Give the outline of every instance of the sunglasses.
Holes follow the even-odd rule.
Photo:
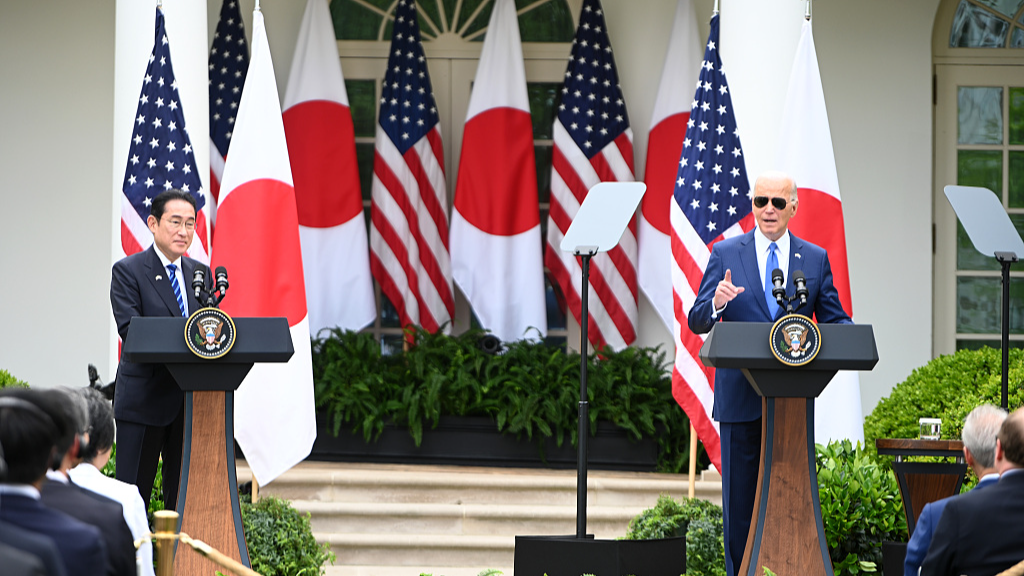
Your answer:
[[[781,197],[776,197],[770,198],[766,196],[757,196],[753,198],[753,205],[758,208],[764,208],[770,200],[774,208],[778,210],[784,210],[788,203],[786,199]]]

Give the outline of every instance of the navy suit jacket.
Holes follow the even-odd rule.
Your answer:
[[[755,248],[754,229],[745,234],[718,242],[714,245],[694,304],[688,315],[688,324],[691,331],[697,334],[708,333],[717,321],[712,318],[713,300],[718,283],[724,278],[726,269],[732,270],[732,284],[746,288],[719,315],[718,320],[745,322],[772,322],[764,296]],[[793,311],[808,316],[814,314],[818,323],[853,323],[843,309],[834,285],[828,257],[825,250],[790,233],[789,277],[787,281],[787,294],[794,294],[793,272],[801,270],[805,273],[809,303]],[[716,369],[713,417],[718,422],[751,422],[761,417],[761,400],[739,369]]]
[[[904,576],[918,576],[922,563],[930,546],[935,529],[947,504],[959,495],[955,495],[926,504],[921,512],[907,546],[907,550],[904,567]],[[987,478],[979,481],[972,491],[980,490],[995,484],[998,478]]]
[[[50,537],[56,546],[64,563],[67,576],[105,576],[107,569],[107,556],[104,544],[99,531],[96,527],[86,524],[64,513],[45,506],[38,500],[24,495],[7,493],[0,498],[0,520],[13,524],[23,529]]]
[[[993,485],[982,490],[974,490],[948,502],[937,526],[921,570],[923,576],[941,575],[992,576],[1024,560],[1024,530],[1020,521],[1024,518],[1024,470],[1004,475]]]
[[[38,557],[42,562],[47,576],[66,576],[66,571],[58,549],[52,538],[45,535],[29,531],[15,525],[0,520],[0,542]],[[3,507],[3,498],[0,498],[0,507]]]
[[[100,495],[88,491],[76,485],[47,479],[42,486],[41,499],[44,505],[67,514],[99,529],[107,550],[108,572],[111,576],[136,576],[136,557],[133,537],[123,515],[123,508],[120,503]]]
[[[155,244],[148,249],[125,258],[115,263],[112,269],[110,296],[113,313],[120,338],[126,342],[129,337],[129,325],[132,318],[138,316],[163,316],[180,317],[181,313],[165,268],[156,253]],[[116,377],[114,412],[117,419],[153,426],[164,426],[172,423],[184,406],[184,394],[165,367],[161,365],[132,363],[122,359],[119,364]],[[190,286],[196,268],[205,270],[208,285],[210,276],[207,266],[183,255],[181,265],[186,285],[181,287],[188,302],[189,313],[195,312],[200,306]]]

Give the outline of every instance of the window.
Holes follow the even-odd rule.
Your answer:
[[[942,188],[949,184],[985,187],[995,192],[1018,231],[1024,233],[1024,51],[1017,50],[1024,47],[1024,0],[960,0],[942,5],[936,25],[935,194],[935,314],[936,326],[933,344],[936,354],[949,353],[962,348],[1000,347],[1001,315],[1001,285],[998,261],[977,252],[945,198]],[[1011,346],[1024,348],[1024,265],[1017,263],[1011,267],[1010,318]]]
[[[441,120],[449,201],[453,199],[456,170],[472,82],[493,4],[493,0],[419,0],[417,4],[423,41]],[[365,215],[368,225],[378,98],[390,43],[391,23],[395,0],[332,0],[331,7],[353,117]],[[553,143],[551,134],[557,97],[576,25],[567,0],[516,0],[522,39],[534,136],[543,242],[547,220],[550,172]],[[379,310],[374,323],[366,329],[377,335],[385,352],[391,353],[402,349],[402,331],[396,310],[375,285]],[[550,345],[567,346],[574,323],[560,307],[552,285],[546,281],[546,295],[549,327],[547,341]],[[455,334],[479,325],[467,302],[456,289]]]

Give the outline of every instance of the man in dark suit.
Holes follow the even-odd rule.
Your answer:
[[[997,435],[1002,424],[1006,418],[1006,411],[991,404],[982,404],[970,412],[965,420],[961,436],[963,444],[963,451],[966,463],[973,469],[979,480],[973,491],[981,490],[993,485],[998,481],[999,475],[995,465],[995,452]],[[926,504],[916,522],[914,530],[908,543],[904,567],[904,576],[918,576],[921,566],[932,540],[932,536],[946,506],[956,495]]]
[[[752,205],[757,226],[751,232],[721,241],[714,245],[694,304],[688,315],[688,326],[696,334],[708,333],[717,321],[772,322],[784,312],[771,295],[773,269],[781,268],[789,294],[795,292],[791,272],[801,269],[805,275],[808,294],[807,305],[794,311],[809,316],[813,313],[819,323],[852,323],[839,301],[826,251],[789,233],[788,222],[797,213],[798,199],[796,182],[787,175],[776,171],[760,175],[755,184]],[[739,369],[716,369],[713,417],[720,425],[723,490],[724,538],[727,574],[734,576],[739,569],[751,523],[760,457],[762,402]]]
[[[0,542],[30,554],[40,559],[44,567],[44,571],[47,576],[66,576],[66,571],[58,549],[52,539],[44,535],[24,530],[17,526],[0,520]],[[2,501],[0,501],[0,507],[2,507]]]
[[[185,256],[194,236],[196,217],[196,200],[188,193],[171,188],[153,198],[147,223],[155,241],[150,248],[122,259],[113,265],[110,292],[111,305],[120,338],[127,342],[131,318],[138,316],[187,316],[201,307],[190,287],[195,269],[203,269],[209,280],[209,270],[205,265]],[[137,364],[121,359],[116,376],[114,407],[117,429],[117,440],[116,479],[138,486],[143,500],[149,502],[159,459],[163,457],[164,508],[175,509],[181,467],[184,421],[184,394],[163,365]]]
[[[51,466],[57,439],[73,431],[59,416],[59,410],[44,393],[27,389],[9,389],[0,390],[0,443],[4,447],[8,470],[7,478],[0,485],[0,521],[50,538],[57,548],[67,576],[105,576],[107,569],[107,558],[103,541],[97,529],[57,510],[44,506],[40,501],[39,493],[47,469]]]
[[[65,388],[54,388],[42,392],[56,397],[55,404],[64,410],[62,416],[72,423],[73,434],[58,440],[56,458],[60,458],[60,463],[56,470],[49,471],[41,489],[41,502],[47,507],[58,510],[99,529],[107,551],[108,569],[109,576],[136,576],[136,556],[133,536],[124,518],[122,505],[115,501],[77,486],[68,478],[68,472],[78,461],[79,452],[88,447],[88,413],[84,398],[73,391]]]
[[[997,574],[1024,560],[1024,529],[1021,522],[1024,517],[1024,407],[1013,412],[1003,423],[998,434],[995,461],[1001,476],[996,484],[979,491],[975,490],[951,500],[943,512],[921,570],[922,576],[989,576]]]

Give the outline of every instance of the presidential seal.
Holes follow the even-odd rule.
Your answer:
[[[187,346],[195,355],[205,359],[214,359],[222,357],[229,352],[235,342],[236,332],[234,323],[230,316],[217,308],[207,307],[198,310],[189,317],[185,327],[185,338]]]
[[[801,366],[812,361],[819,352],[821,343],[821,336],[819,328],[810,318],[797,314],[788,314],[775,322],[770,333],[770,347],[773,354],[779,361],[788,366]]]

